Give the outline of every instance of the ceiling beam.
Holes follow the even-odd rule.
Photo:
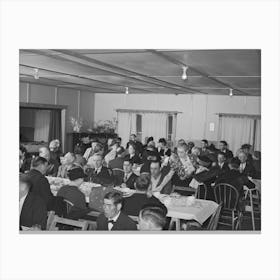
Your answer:
[[[116,75],[120,75],[130,79],[135,79],[142,82],[146,82],[145,79],[151,80],[147,82],[152,84],[156,83],[170,89],[179,91],[173,87],[176,87],[185,90],[195,93],[207,94],[207,93],[200,91],[194,90],[190,87],[183,86],[165,81],[148,75],[130,70],[114,65],[95,59],[82,55],[76,53],[72,51],[64,50],[52,50],[66,55],[71,56],[78,59],[96,64],[106,68],[109,68],[111,73],[113,73]],[[131,75],[138,76],[144,79],[145,80],[143,80],[133,77],[117,72],[112,72],[111,68],[112,69],[116,71],[120,71],[129,73]],[[105,71],[109,71],[108,70],[101,68],[97,68],[97,69]],[[74,60],[69,60],[72,62],[77,62]]]
[[[68,76],[85,80],[97,82],[114,86],[123,87],[122,85],[116,84],[111,83],[97,80],[82,76],[83,75],[76,75],[64,72],[56,71],[44,68],[31,65],[19,64],[21,66],[31,68],[36,68],[40,70],[46,71],[59,74],[62,75]],[[145,92],[153,93],[149,90],[146,90],[141,88],[133,87],[129,87],[130,89],[141,90]],[[99,87],[95,87],[98,88],[102,89],[106,89],[108,88]],[[91,85],[88,86],[92,87]]]
[[[203,72],[176,59],[169,55],[163,53],[157,50],[148,49],[150,50],[147,50],[167,60],[168,61],[177,65],[188,67],[188,68],[202,76],[210,80],[220,84],[230,89],[230,88],[237,92],[241,93],[243,95],[250,95],[248,93],[238,89],[227,83],[225,83],[214,77],[205,72]]]
[[[162,86],[166,88],[170,88],[173,92],[177,92],[179,94],[184,94],[187,92],[173,87],[161,85],[163,84],[158,82],[157,83],[143,80],[135,77],[128,76],[124,74],[118,73],[93,66],[88,64],[87,57],[83,58],[83,63],[75,61],[75,60],[63,57],[59,55],[49,54],[44,52],[40,50],[25,50],[25,52],[29,52],[35,54],[44,55],[42,56],[50,57],[57,60],[75,63],[78,65],[85,67],[85,66],[94,70],[102,71],[108,73],[112,75],[118,76],[135,81],[158,86]],[[122,86],[126,88],[127,85]],[[196,91],[196,93],[201,93],[198,91]],[[178,87],[178,85],[175,86]],[[152,79],[154,78],[149,78]],[[98,81],[100,80],[95,80]]]

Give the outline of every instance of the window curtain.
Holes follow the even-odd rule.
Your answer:
[[[61,141],[61,110],[51,110],[50,113],[50,118],[49,133],[48,138],[49,142],[55,139],[57,139]]]
[[[261,119],[257,119],[256,121],[255,136],[254,150],[257,151],[261,151]]]
[[[147,138],[148,137],[152,136],[154,137],[154,141],[156,142],[161,138],[166,138],[167,136],[167,119],[168,115],[165,113],[143,113],[142,116],[142,138],[143,140]]]
[[[237,117],[227,116],[221,116],[220,119],[220,140],[224,140],[228,142],[229,148],[234,154],[235,155],[237,151],[241,146],[243,144],[247,143],[253,145],[254,137],[254,120],[255,119],[241,116],[240,117],[236,116]]]
[[[34,135],[34,141],[35,141],[42,142],[40,141],[48,142],[49,138],[50,120],[50,111],[48,110],[38,110],[36,111],[35,112],[35,116]]]
[[[132,118],[133,118],[132,113],[128,112],[118,112],[118,121],[117,130],[118,135],[122,138],[122,144],[124,147],[129,140],[129,137],[131,133],[135,133],[136,129],[136,119],[133,127]],[[134,120],[136,117],[137,116],[134,116]]]

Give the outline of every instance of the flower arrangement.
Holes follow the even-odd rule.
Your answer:
[[[83,119],[81,118],[75,119],[77,118],[71,117],[70,118],[70,122],[72,126],[73,131],[76,132],[80,132],[83,125]]]
[[[91,130],[92,132],[101,133],[114,133],[116,129],[116,123],[117,123],[115,118],[112,120],[108,120],[95,122],[92,129]]]

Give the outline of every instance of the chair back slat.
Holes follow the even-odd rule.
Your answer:
[[[89,224],[85,221],[80,221],[68,219],[59,217],[60,216],[55,215],[49,230],[52,231],[52,230],[56,230],[57,226],[57,224],[61,224],[70,226],[79,228],[84,231],[87,229],[88,225]]]
[[[238,202],[239,198],[239,193],[236,188],[229,184],[223,183],[221,183],[214,186],[214,191],[215,201],[220,204],[222,202],[223,204],[223,208],[226,209],[231,210],[235,210],[237,207]]]
[[[196,198],[199,199],[203,199],[205,200],[207,196],[207,188],[205,184],[200,184],[197,189],[195,195]]]

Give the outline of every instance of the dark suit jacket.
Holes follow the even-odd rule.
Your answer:
[[[169,156],[171,155],[171,151],[169,148],[165,150],[163,149],[159,149],[158,151],[161,157],[166,156],[164,155]]]
[[[127,159],[131,161],[133,165],[134,164],[138,164],[138,165],[142,163],[142,161],[138,155],[136,153],[131,159],[130,156],[129,154],[125,156],[126,161]]]
[[[254,177],[255,173],[255,170],[253,164],[248,161],[247,160],[245,168],[241,174],[245,175],[246,176]]]
[[[108,167],[111,169],[116,169],[114,168],[123,169],[123,166],[124,158],[120,157],[118,157],[114,159],[110,161],[109,160]]]
[[[165,210],[166,214],[167,212],[167,210],[164,204],[161,203],[155,196],[147,197],[147,194],[143,193],[136,193],[131,196],[124,199],[123,208],[123,210],[127,215],[138,216],[141,209],[144,205],[157,205]]]
[[[114,177],[112,172],[109,168],[102,166],[101,171],[97,174],[95,174],[93,169],[90,168],[86,170],[87,178],[86,177],[85,181],[90,181],[97,184],[106,185],[110,185],[114,183]]]
[[[224,174],[220,178],[216,180],[215,184],[221,183],[225,183],[229,184],[233,186],[238,190],[240,194],[243,192],[243,187],[244,185],[248,187],[249,188],[253,188],[255,187],[254,183],[250,181],[247,177],[242,174],[237,170],[230,170]]]
[[[217,165],[213,168],[216,168],[217,172],[217,177],[221,176],[225,173],[229,171],[229,167],[227,163],[225,161],[222,167],[222,169],[218,164],[217,162]]]
[[[121,212],[116,222],[113,226],[111,230],[113,231],[120,230],[124,231],[125,230],[137,230],[137,227],[135,222],[125,214],[126,213]],[[108,220],[102,212],[97,219],[97,230],[102,230],[107,231],[108,229]]]
[[[226,150],[224,153],[227,160],[229,160],[229,159],[233,158],[233,155],[232,151],[231,151],[227,149]]]
[[[127,187],[131,189],[135,189],[134,184],[136,180],[138,177],[135,173],[132,173],[126,182],[125,182]],[[122,182],[123,184],[124,182],[124,176]]]
[[[20,217],[20,226],[32,227],[32,226],[36,224],[41,225],[41,229],[46,229],[47,215],[47,210],[44,201],[38,196],[31,192],[29,192],[24,201]]]
[[[38,170],[32,169],[27,173],[27,175],[31,183],[31,192],[35,194],[36,195],[40,196],[43,200],[47,208],[47,210],[51,210],[53,201],[53,195],[51,191],[49,183],[46,177],[39,172]]]

